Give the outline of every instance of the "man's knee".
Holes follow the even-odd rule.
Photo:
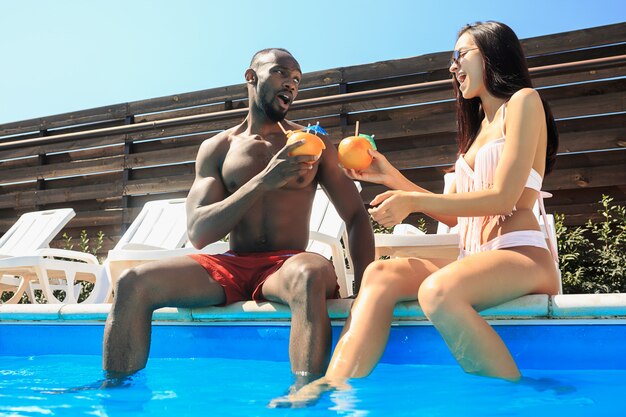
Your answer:
[[[147,301],[148,285],[146,277],[138,272],[133,267],[122,272],[115,285],[114,292],[114,302],[133,302],[139,303]]]
[[[294,268],[288,276],[288,282],[286,283],[292,303],[304,303],[317,298],[326,298],[326,294],[328,290],[329,286],[336,285],[335,273],[331,263],[323,263],[321,264],[301,264]]]

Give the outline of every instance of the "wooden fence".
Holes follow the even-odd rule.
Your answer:
[[[106,237],[102,254],[112,247],[145,202],[155,199],[185,196],[193,180],[195,154],[201,141],[241,121],[247,107],[245,83],[230,86],[91,109],[70,113],[0,125],[0,233],[4,233],[22,212],[59,207],[73,207],[78,214],[64,231],[77,237],[84,228],[92,237],[101,229]],[[576,225],[597,217],[596,211],[602,194],[611,195],[618,204],[626,204],[626,23],[610,25],[522,40],[535,86],[551,104],[560,134],[559,155],[555,171],[544,180],[544,188],[555,196],[547,202],[548,211],[566,214],[566,224]],[[448,66],[451,50],[415,57],[308,73],[304,74],[298,99],[293,105],[288,118],[304,123],[320,121],[336,143],[353,131],[355,122],[360,121],[360,132],[375,134],[379,149],[412,180],[429,189],[442,190],[442,174],[456,158],[455,108]],[[366,203],[384,188],[364,183],[363,198]],[[63,246],[57,238],[54,246]]]

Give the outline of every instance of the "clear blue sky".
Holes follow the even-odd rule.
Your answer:
[[[626,21],[626,2],[619,0],[578,0],[469,1],[447,0],[426,1],[394,0],[245,1],[155,0],[0,0],[0,48],[2,59],[0,69],[0,123],[33,118],[107,105],[240,83],[252,53],[266,47],[286,47],[299,60],[304,72],[402,58],[452,49],[457,31],[463,24],[481,20],[499,20],[511,26],[521,39],[536,36]]]

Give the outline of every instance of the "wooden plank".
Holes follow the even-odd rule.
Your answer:
[[[521,40],[524,51],[527,56],[531,57],[535,55],[545,54],[568,50],[618,43],[626,41],[626,23],[614,24],[548,35],[530,38]]]
[[[132,195],[128,197],[129,203],[129,207],[136,209],[140,209],[148,202],[157,200],[179,198],[186,198],[189,190],[184,190],[180,191],[173,192],[156,194],[144,195]]]
[[[622,126],[618,128],[580,132],[568,132],[560,134],[559,153],[573,152],[577,152],[595,150],[603,150],[626,147],[626,132]]]
[[[580,61],[617,56],[626,54],[626,43],[623,43],[615,45],[609,45],[591,48],[568,50],[562,52],[545,54],[531,56],[527,58],[528,67],[530,68]],[[626,42],[626,36],[624,36],[623,42]]]
[[[12,207],[18,209],[34,206],[45,206],[49,204],[61,203],[65,206],[72,207],[72,202],[76,201],[94,199],[99,200],[120,197],[123,189],[120,173],[83,176],[46,181],[46,190],[37,190],[35,182],[0,187],[3,194],[0,194],[0,208],[7,208]]]
[[[152,139],[165,138],[176,136],[202,133],[213,134],[232,127],[244,120],[244,118],[238,117],[235,117],[217,121],[200,123],[191,123],[183,125],[166,127],[162,128],[129,133],[128,136],[132,141],[139,141]]]
[[[600,130],[616,128],[626,128],[626,113],[619,114],[607,115],[592,116],[573,119],[557,120],[557,127],[560,133],[592,131],[596,129]]]
[[[129,181],[124,192],[125,195],[149,194],[161,193],[182,192],[188,192],[194,180],[194,175],[189,174],[187,175],[182,175],[159,178],[153,178]]]
[[[111,105],[66,113],[9,123],[0,124],[0,136],[6,136],[19,134],[28,132],[46,130],[80,124],[84,124],[114,120],[123,120],[126,116],[130,115],[128,105],[125,103]]]
[[[84,149],[73,151],[60,153],[48,154],[46,156],[46,163],[48,164],[72,162],[85,161],[83,160],[96,159],[117,156],[123,153],[123,144],[118,144],[116,145]]]
[[[23,192],[34,191],[37,189],[37,183],[33,181],[31,182],[23,183],[7,185],[0,186],[0,196],[17,193]]]
[[[203,141],[215,135],[212,133],[199,133],[201,134],[196,134],[181,136],[177,136],[141,142],[133,142],[131,149],[131,154],[136,154],[144,152],[149,152],[159,150],[176,150],[182,147],[191,146],[199,147]]]
[[[212,104],[229,100],[235,100],[247,97],[247,90],[245,82],[233,85],[202,90],[191,92],[135,101],[128,103],[129,112],[134,115],[138,115],[176,109]]]
[[[124,167],[124,155],[115,156],[81,161],[75,161],[66,163],[48,164],[41,166],[19,168],[3,173],[0,185],[5,182],[12,182],[55,178],[71,176],[81,176],[87,174],[100,173],[114,171],[121,171]]]
[[[34,138],[38,138],[42,137],[41,132],[34,132],[36,133],[31,133],[18,135],[10,136],[0,137],[0,144],[7,142],[16,141],[21,141]]]
[[[619,77],[626,75],[626,65],[622,65],[611,68],[596,70],[590,70],[564,74],[552,74],[548,76],[538,76],[532,78],[533,86],[536,88],[589,81],[606,79],[610,78]]]
[[[0,208],[4,208],[13,207],[17,208],[27,206],[42,205],[56,203],[64,203],[71,207],[71,202],[81,200],[114,197],[121,195],[123,188],[120,182],[104,187],[101,185],[95,185],[77,186],[70,189],[57,189],[34,191],[26,191],[15,193],[0,195]]]
[[[626,201],[626,187],[613,185],[605,187],[588,188],[583,190],[579,189],[565,190],[552,190],[553,197],[546,200],[546,206],[565,206],[577,204],[589,204],[601,202],[602,195],[607,195],[616,199],[616,201]]]
[[[170,149],[137,153],[133,153],[127,156],[125,163],[125,166],[132,169],[157,165],[179,163],[184,162],[195,161],[198,150],[197,144],[192,146],[178,147],[175,153]]]
[[[206,114],[223,111],[227,110],[224,103],[220,103],[216,104],[210,104],[202,106],[160,112],[141,115],[135,117],[135,122],[138,123],[148,122],[158,120],[164,120],[172,118],[192,116],[190,115]],[[239,101],[237,106],[232,108],[238,108],[247,107],[247,100],[245,101]]]
[[[21,157],[58,152],[70,151],[97,147],[124,144],[125,134],[118,134],[116,135],[108,135],[86,139],[81,139],[47,144],[30,146],[24,143],[24,147],[5,150],[0,150],[0,160]]]
[[[182,175],[195,175],[195,162],[188,162],[190,163],[153,167],[142,169],[134,169],[129,172],[129,180],[142,180],[165,179]]]
[[[626,89],[626,78],[614,79],[588,82],[572,85],[560,86],[540,89],[541,97],[551,103],[556,103],[561,100],[572,99],[577,99],[610,94],[616,92],[624,92]]]
[[[4,182],[5,178],[5,174],[9,171],[14,169],[18,169],[24,167],[31,167],[39,165],[39,159],[37,155],[34,156],[16,159],[0,161],[0,182]]]
[[[64,201],[43,205],[41,206],[40,210],[44,210],[69,207],[73,208],[77,214],[83,212],[97,212],[114,211],[121,208],[122,196],[118,195],[116,196],[97,199],[83,200],[68,202]]]

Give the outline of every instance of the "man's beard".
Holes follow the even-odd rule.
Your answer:
[[[267,117],[274,122],[278,122],[283,120],[285,117],[287,113],[287,111],[277,110],[272,107],[268,105],[264,107],[264,111]]]

